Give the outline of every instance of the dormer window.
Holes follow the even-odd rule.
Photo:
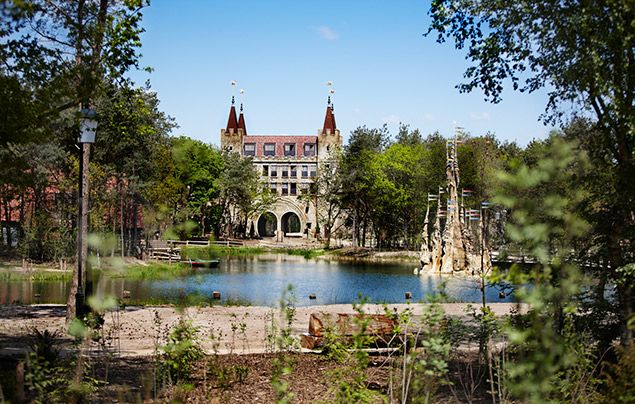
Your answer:
[[[245,143],[244,146],[244,155],[247,156],[255,156],[255,153],[256,147],[255,143]]]
[[[263,147],[263,152],[264,156],[275,156],[275,143],[265,143]]]
[[[315,156],[315,144],[311,143],[305,143],[304,146],[304,156]]]
[[[296,147],[295,143],[286,143],[284,146],[284,155],[287,156],[296,156]]]

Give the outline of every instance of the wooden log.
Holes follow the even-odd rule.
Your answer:
[[[337,323],[338,329],[341,335],[345,335],[349,336],[360,332],[361,322],[367,320],[367,324],[365,334],[370,335],[388,335],[393,333],[394,329],[397,325],[397,321],[383,314],[353,314],[339,313]]]
[[[300,343],[302,348],[309,349],[313,350],[321,347],[323,343],[323,337],[314,336],[307,333],[304,333],[300,335]]]
[[[328,328],[335,328],[335,319],[330,313],[320,312],[315,313],[311,313],[309,320],[309,327],[308,331],[310,335],[318,337],[322,337]]]
[[[25,365],[22,361],[17,364],[16,369],[16,399],[20,402],[25,402],[26,395],[25,394]]]
[[[318,337],[322,337],[329,328],[341,336],[350,336],[360,332],[360,322],[367,321],[365,334],[370,335],[389,335],[393,333],[394,329],[397,325],[397,321],[384,314],[360,314],[338,313],[336,320],[332,314],[321,312],[311,313],[309,321],[309,334]]]

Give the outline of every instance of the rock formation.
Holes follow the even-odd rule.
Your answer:
[[[420,272],[427,271],[444,273],[465,272],[476,273],[482,269],[487,272],[491,269],[491,262],[489,250],[486,246],[483,232],[484,228],[482,222],[480,228],[481,237],[480,244],[483,251],[478,251],[472,240],[473,236],[468,226],[469,221],[474,218],[467,215],[464,207],[459,201],[460,173],[457,155],[457,134],[455,138],[448,142],[446,158],[447,192],[447,200],[444,227],[441,226],[441,219],[444,215],[441,209],[441,198],[442,190],[439,191],[437,210],[432,238],[432,248],[430,249],[427,237],[428,233],[428,221],[429,205],[426,213],[420,257],[421,265]]]

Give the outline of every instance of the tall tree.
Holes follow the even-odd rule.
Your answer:
[[[248,232],[247,226],[248,220],[252,219],[269,208],[276,198],[268,189],[265,183],[261,182],[259,173],[250,158],[241,157],[238,153],[232,152],[223,153],[223,170],[219,178],[220,204],[222,211],[222,222],[225,227],[222,231],[227,237],[238,236],[246,236]]]
[[[315,232],[323,231],[326,248],[329,248],[332,236],[343,224],[342,219],[344,209],[341,198],[343,194],[341,169],[342,159],[342,152],[340,148],[336,148],[331,153],[327,159],[320,163],[318,174],[315,180],[314,190],[316,194],[318,207],[317,211],[319,228]],[[314,200],[314,195],[310,192],[299,196],[308,202]]]
[[[365,239],[368,227],[371,223],[371,214],[375,206],[373,202],[372,188],[371,163],[375,155],[383,151],[389,141],[389,134],[386,124],[382,128],[370,129],[364,126],[358,128],[351,132],[348,144],[345,148],[341,167],[343,179],[343,202],[351,214],[348,220],[352,220],[353,238],[353,246],[365,245]]]
[[[430,9],[432,21],[428,34],[436,31],[438,43],[451,38],[459,49],[467,48],[467,58],[473,63],[465,72],[467,82],[458,86],[461,91],[470,91],[476,88],[482,89],[488,99],[494,102],[500,101],[505,82],[510,82],[514,89],[529,92],[544,88],[549,90],[549,101],[543,119],[549,122],[558,122],[571,104],[579,104],[596,118],[595,144],[610,155],[618,202],[611,213],[619,219],[620,225],[615,228],[611,247],[610,266],[614,278],[618,276],[617,270],[629,262],[635,252],[635,187],[632,179],[635,174],[635,7],[632,1],[609,0],[605,1],[509,0],[434,0]],[[618,285],[624,328],[624,340],[632,340],[633,332],[626,327],[626,320],[633,315],[635,304],[635,287],[627,282]]]

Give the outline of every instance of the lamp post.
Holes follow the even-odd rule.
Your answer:
[[[80,137],[78,142],[81,146],[82,156],[80,160],[80,167],[79,200],[78,225],[77,246],[77,291],[75,296],[76,310],[76,317],[82,317],[85,313],[85,307],[84,278],[86,271],[88,250],[87,239],[88,234],[89,192],[89,171],[90,145],[94,143],[97,128],[96,111],[92,109],[82,109],[80,112]]]

